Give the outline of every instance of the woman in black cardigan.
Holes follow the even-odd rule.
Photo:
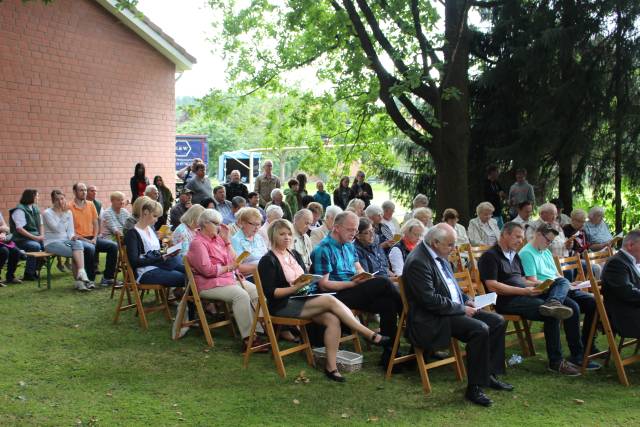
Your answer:
[[[320,295],[301,298],[289,298],[298,292],[304,285],[294,284],[295,279],[306,272],[303,261],[298,253],[289,249],[293,241],[293,226],[289,221],[280,219],[273,222],[269,229],[268,234],[272,249],[259,261],[258,270],[262,285],[267,301],[269,311],[272,315],[308,319],[325,327],[324,338],[327,357],[325,369],[325,374],[329,379],[340,382],[347,381],[340,374],[337,368],[336,359],[341,333],[341,322],[351,329],[361,334],[374,344],[387,347],[390,343],[390,338],[376,333],[362,325],[347,306],[331,295]]]

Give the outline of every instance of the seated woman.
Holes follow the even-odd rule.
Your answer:
[[[405,222],[401,228],[401,232],[402,238],[396,245],[392,247],[389,253],[389,261],[391,265],[391,269],[394,274],[398,276],[402,275],[405,260],[408,255],[420,241],[424,233],[424,225],[417,219],[410,219]]]
[[[384,250],[378,242],[379,237],[376,234],[371,220],[367,218],[359,218],[358,234],[356,235],[355,246],[360,264],[367,273],[376,273],[376,276],[386,277],[395,276],[395,274],[389,270],[389,264]],[[374,205],[369,205],[368,209]]]
[[[330,233],[333,226],[335,217],[343,211],[339,206],[335,205],[330,205],[326,210],[325,215],[324,222],[322,226],[311,231],[311,235],[310,236],[312,244],[314,248]]]
[[[476,246],[484,245],[485,246],[494,246],[500,238],[500,229],[498,228],[497,221],[492,217],[494,209],[493,205],[488,202],[481,202],[476,208],[477,217],[470,220],[468,228],[468,235],[471,245]]]
[[[324,211],[323,207],[320,203],[316,202],[311,202],[307,205],[307,209],[311,210],[313,217],[312,222],[307,233],[310,237],[312,231],[317,228],[319,228],[324,224],[322,219]]]
[[[424,225],[423,236],[431,228],[433,227],[433,211],[428,207],[418,207],[413,212],[413,218],[418,220]]]
[[[268,207],[273,205],[278,206],[282,209],[283,213],[283,218],[292,221],[294,212],[292,212],[291,208],[288,203],[284,199],[284,194],[282,190],[278,188],[276,188],[271,191],[271,201],[265,205],[265,211]]]
[[[345,211],[349,211],[353,212],[359,217],[364,217],[365,202],[362,199],[354,198],[348,204],[345,210]]]
[[[259,262],[258,269],[268,305],[270,315],[308,319],[325,327],[324,340],[327,356],[325,368],[325,375],[331,380],[341,382],[347,381],[338,371],[336,361],[337,352],[341,335],[341,323],[362,335],[376,345],[385,346],[390,345],[390,338],[376,333],[362,325],[356,318],[348,307],[331,295],[321,295],[304,298],[289,298],[297,293],[303,286],[294,284],[295,279],[306,272],[302,260],[298,254],[290,249],[293,241],[293,228],[290,222],[285,220],[276,220],[269,229],[269,238],[271,245],[271,249]]]
[[[149,203],[149,201],[153,201],[149,197],[145,196],[139,196],[136,200],[131,207],[131,214],[127,219],[122,227],[122,235],[124,236],[128,231],[133,229],[140,218],[140,210],[145,203]]]
[[[267,251],[267,244],[257,232],[261,226],[261,216],[258,210],[254,208],[243,208],[240,212],[237,219],[239,230],[231,237],[231,242],[235,253],[239,256],[242,252],[247,251],[250,255],[240,264],[239,269],[240,273],[248,277],[252,274],[261,258]]]
[[[18,263],[22,256],[21,252],[17,247],[15,243],[11,241],[10,229],[4,220],[0,212],[0,272],[6,263],[7,265],[7,271],[5,277],[7,282],[3,282],[0,278],[0,287],[4,287],[5,283],[12,284],[19,284],[23,282],[14,276]]]
[[[222,216],[217,210],[207,209],[202,211],[197,220],[198,230],[190,246],[186,257],[193,271],[194,278],[199,294],[202,298],[221,300],[231,304],[235,319],[243,339],[242,352],[246,351],[247,342],[250,334],[254,311],[251,307],[257,303],[258,295],[254,284],[240,279],[235,275],[239,265],[235,259],[236,255],[232,249],[228,234],[228,228],[222,224]],[[253,341],[258,345],[262,342]]]
[[[172,255],[160,254],[160,243],[152,226],[162,214],[162,205],[144,196],[136,200],[136,202],[141,199],[139,219],[133,228],[127,231],[124,238],[129,262],[136,275],[136,280],[141,284],[157,284],[169,287],[184,287],[185,281],[184,266],[178,260],[176,251]]]
[[[181,223],[175,230],[171,236],[172,244],[175,245],[181,243],[180,257],[187,255],[190,244],[195,237],[198,226],[198,219],[205,210],[205,208],[197,204],[192,206],[184,213],[180,219]]]
[[[264,241],[269,245],[268,236],[267,231],[271,223],[278,219],[281,219],[283,216],[283,211],[279,206],[275,205],[270,205],[266,210],[266,221],[257,232],[262,236]]]
[[[365,210],[365,215],[371,222],[378,244],[386,251],[387,251],[398,242],[393,240],[393,233],[389,227],[389,226],[383,223],[383,209],[377,205],[371,204]]]
[[[73,217],[66,200],[63,192],[59,190],[53,190],[51,194],[51,198],[53,206],[45,210],[43,214],[44,230],[44,247],[45,251],[67,258],[72,258],[72,267],[73,275],[76,280],[74,286],[78,291],[87,291],[91,289],[90,281],[84,268],[84,252],[82,242],[76,239],[74,227]]]
[[[16,208],[10,210],[10,228],[12,235],[12,240],[18,247],[26,252],[38,252],[44,249],[43,243],[44,239],[44,228],[38,204],[38,191],[34,189],[26,189],[23,192],[19,203]],[[32,281],[37,279],[38,271],[38,263],[36,258],[28,257],[26,263],[23,280],[28,281]]]
[[[589,250],[595,252],[600,251],[611,244],[613,237],[607,224],[604,220],[604,216],[605,212],[603,207],[595,206],[589,210],[588,217],[589,221],[584,224],[584,230],[587,238],[590,244]]]
[[[448,224],[453,227],[457,234],[456,243],[457,248],[462,245],[470,243],[467,234],[466,230],[463,225],[459,224],[459,216],[457,211],[452,208],[447,208],[443,213],[442,221]]]
[[[115,240],[115,236],[124,236],[124,227],[128,219],[132,215],[123,207],[125,196],[122,192],[117,191],[110,194],[110,198],[111,206],[101,212],[100,218],[101,228],[101,237],[107,239]],[[133,221],[132,227],[135,223]]]

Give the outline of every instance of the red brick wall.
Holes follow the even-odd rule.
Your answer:
[[[171,189],[175,181],[175,109],[174,80],[175,66],[93,0],[57,0],[47,6],[38,1],[23,3],[19,0],[3,0],[0,6],[0,209],[7,220],[7,209],[16,205],[24,188],[37,188],[40,193],[40,207],[44,209],[50,205],[49,192],[58,187],[70,195],[72,183],[79,181],[98,186],[98,198],[108,206],[108,193],[120,189],[130,198],[129,181],[136,163],[144,162],[150,181],[154,175],[162,175]]]

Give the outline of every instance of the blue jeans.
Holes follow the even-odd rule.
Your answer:
[[[104,279],[114,279],[118,252],[117,244],[113,241],[106,239],[98,238],[95,245],[86,241],[82,241],[84,252],[84,258],[85,268],[89,280],[94,281],[96,275],[94,265],[94,257],[96,252],[106,252],[107,256],[104,274]]]
[[[15,243],[18,247],[26,252],[34,252],[43,251],[44,247],[42,243],[32,240],[26,240],[17,242]],[[34,277],[36,276],[37,264],[37,259],[32,257],[28,257],[26,261],[24,275]]]
[[[171,287],[185,287],[185,281],[184,266],[180,265],[173,270],[166,270],[161,268],[157,268],[147,271],[140,277],[139,282],[141,284],[156,284]]]

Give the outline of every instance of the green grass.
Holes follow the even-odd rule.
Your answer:
[[[505,379],[517,386],[514,393],[489,392],[496,404],[487,410],[467,403],[462,399],[464,384],[456,382],[451,368],[432,370],[433,393],[423,396],[417,372],[411,371],[396,375],[386,382],[378,366],[376,352],[366,352],[364,370],[349,375],[347,384],[336,384],[326,380],[320,372],[306,366],[302,357],[295,355],[285,358],[288,378],[280,379],[268,354],[253,355],[248,370],[243,370],[238,341],[231,339],[226,330],[215,331],[216,347],[207,352],[201,332],[194,330],[177,343],[169,339],[170,325],[158,314],[151,314],[149,331],[142,331],[132,313],[125,313],[117,326],[112,323],[115,304],[105,289],[85,294],[73,292],[69,275],[55,272],[52,290],[39,289],[31,282],[0,289],[0,311],[2,315],[0,334],[0,425],[70,426],[75,425],[125,426],[292,425],[501,425],[632,425],[640,423],[639,397],[640,371],[634,365],[628,369],[633,386],[627,389],[618,384],[614,369],[610,367],[582,378],[564,378],[546,371],[542,342],[537,343],[541,354],[510,370]],[[310,380],[309,384],[295,384],[294,379],[303,369]]]

